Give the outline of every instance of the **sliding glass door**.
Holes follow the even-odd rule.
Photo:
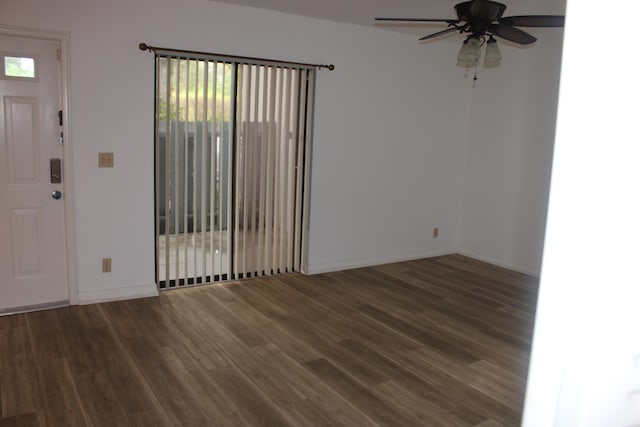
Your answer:
[[[213,57],[184,58],[156,53],[155,177],[156,181],[156,272],[159,289],[165,289],[218,281],[268,275],[299,270],[304,256],[310,148],[314,69],[277,66],[266,63],[255,64],[220,61]]]

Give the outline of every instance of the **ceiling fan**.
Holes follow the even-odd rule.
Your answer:
[[[406,18],[389,18],[383,17],[375,18],[376,21],[413,22],[439,22],[448,24],[448,28],[420,38],[421,41],[439,37],[451,33],[458,32],[462,34],[468,34],[458,56],[458,61],[465,65],[474,65],[480,57],[480,47],[486,43],[485,62],[494,65],[500,61],[501,57],[494,36],[499,37],[523,45],[534,43],[537,39],[530,34],[516,27],[563,27],[565,17],[560,15],[527,15],[502,17],[507,5],[489,0],[472,0],[459,3],[454,6],[458,19]]]

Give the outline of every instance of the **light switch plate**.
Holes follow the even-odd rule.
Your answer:
[[[98,167],[103,168],[113,168],[114,166],[114,153],[112,152],[102,152],[98,153]]]

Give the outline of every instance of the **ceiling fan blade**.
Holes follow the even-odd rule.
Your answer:
[[[525,45],[533,43],[537,40],[535,37],[519,29],[502,23],[494,24],[489,26],[489,31],[494,35],[519,44]]]
[[[514,16],[499,18],[499,22],[507,25],[519,27],[564,27],[565,17],[558,15],[529,15],[527,16]]]
[[[380,17],[376,17],[375,20],[378,21],[386,21],[409,22],[437,22],[452,23],[456,23],[460,22],[459,20],[445,19],[418,18],[396,18]]]
[[[507,7],[504,4],[488,0],[473,0],[469,6],[469,10],[470,14],[473,18],[480,19],[487,22],[492,22],[497,20],[501,17]]]
[[[453,27],[428,35],[423,37],[418,40],[422,41],[430,39],[446,34],[453,32],[458,31],[458,29]]]

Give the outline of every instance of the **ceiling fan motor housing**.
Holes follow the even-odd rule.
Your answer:
[[[500,19],[506,9],[506,5],[488,0],[478,1],[477,0],[459,3],[454,6],[457,15],[460,20],[466,21],[468,30],[474,38],[478,38],[486,34],[489,28],[490,24]]]
[[[496,2],[488,0],[481,1],[467,1],[459,3],[454,6],[459,19],[464,20],[475,19],[473,18],[486,20],[490,22],[499,19],[503,14],[506,9],[506,5]]]

